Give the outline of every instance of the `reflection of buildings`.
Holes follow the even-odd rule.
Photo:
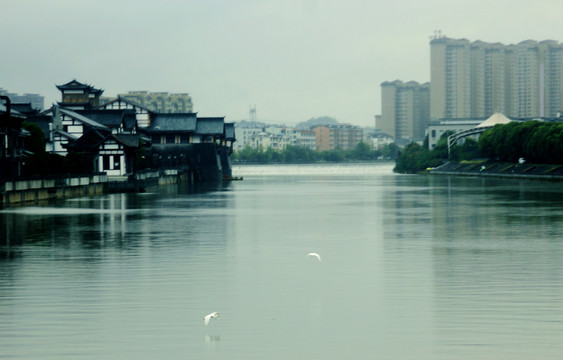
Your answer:
[[[10,251],[21,254],[21,246],[36,243],[55,248],[66,247],[77,254],[103,248],[136,252],[153,245],[153,241],[170,241],[170,235],[185,241],[202,223],[201,218],[189,217],[180,222],[165,216],[157,216],[161,224],[155,228],[155,218],[151,215],[152,211],[139,211],[139,209],[152,209],[159,212],[158,208],[153,209],[154,199],[132,193],[107,194],[102,197],[82,197],[73,201],[69,206],[59,207],[56,215],[51,208],[24,208],[16,212],[11,211],[0,213],[0,259]],[[177,187],[166,187],[159,195],[159,202],[168,202],[170,206],[163,209],[169,209],[177,205],[178,196],[199,192],[217,192],[227,186],[221,183],[200,186],[187,184]],[[205,223],[217,230],[217,237],[212,237],[218,245],[225,240],[225,234],[229,234],[229,221],[222,217],[206,217]],[[230,198],[226,196],[218,196],[211,206],[219,210],[229,207]],[[139,236],[139,234],[154,234],[156,230],[158,236]],[[79,257],[85,259],[89,257]]]
[[[168,113],[188,113],[193,112],[193,106],[191,96],[187,93],[150,92],[144,91],[130,91],[125,94],[119,94],[118,97],[133,101],[153,112]]]
[[[503,329],[507,324],[507,319],[514,319],[513,323],[522,325],[522,332],[498,331],[494,339],[496,343],[513,344],[516,336],[522,344],[529,344],[530,332],[527,324],[538,316],[547,319],[560,317],[560,309],[550,305],[561,296],[561,289],[558,285],[562,280],[560,243],[553,234],[560,234],[561,215],[547,209],[560,207],[561,197],[557,191],[545,191],[545,185],[532,182],[513,182],[509,184],[506,180],[498,179],[430,176],[432,211],[431,225],[432,229],[432,259],[433,277],[432,290],[436,311],[435,321],[440,331],[439,338],[462,343],[471,338],[480,337],[476,342],[490,342],[490,333],[482,332],[484,323],[489,328]],[[552,325],[546,325],[540,333],[541,341],[561,337],[560,329],[554,337]],[[537,351],[533,351],[526,357],[533,358],[537,356]]]

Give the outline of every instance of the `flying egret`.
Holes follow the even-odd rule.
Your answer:
[[[210,314],[209,314],[204,317],[204,322],[206,326],[207,326],[212,318],[216,319],[220,317],[218,312],[214,312]]]
[[[306,256],[311,257],[315,257],[320,261],[322,261],[320,255],[317,253],[312,252],[310,253]]]

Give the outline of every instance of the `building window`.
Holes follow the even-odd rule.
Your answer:
[[[103,169],[101,170],[109,170],[110,168],[110,157],[109,155],[105,155],[104,157],[103,155]]]
[[[121,157],[117,155],[115,156],[113,156],[113,167],[114,171],[116,169],[120,169],[120,163]]]

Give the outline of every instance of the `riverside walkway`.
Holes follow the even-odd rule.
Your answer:
[[[552,181],[563,181],[563,165],[536,164],[499,162],[495,161],[484,161],[482,162],[448,162],[436,168],[428,170],[428,173],[432,175],[448,175],[471,176],[481,176],[498,177],[517,178]]]

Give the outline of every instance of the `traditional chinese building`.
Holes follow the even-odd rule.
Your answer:
[[[55,85],[62,92],[62,101],[57,104],[60,106],[72,110],[85,110],[92,109],[100,105],[100,97],[104,91],[100,89],[97,89],[90,85],[83,84],[75,80],[73,80],[68,83],[61,85]]]

